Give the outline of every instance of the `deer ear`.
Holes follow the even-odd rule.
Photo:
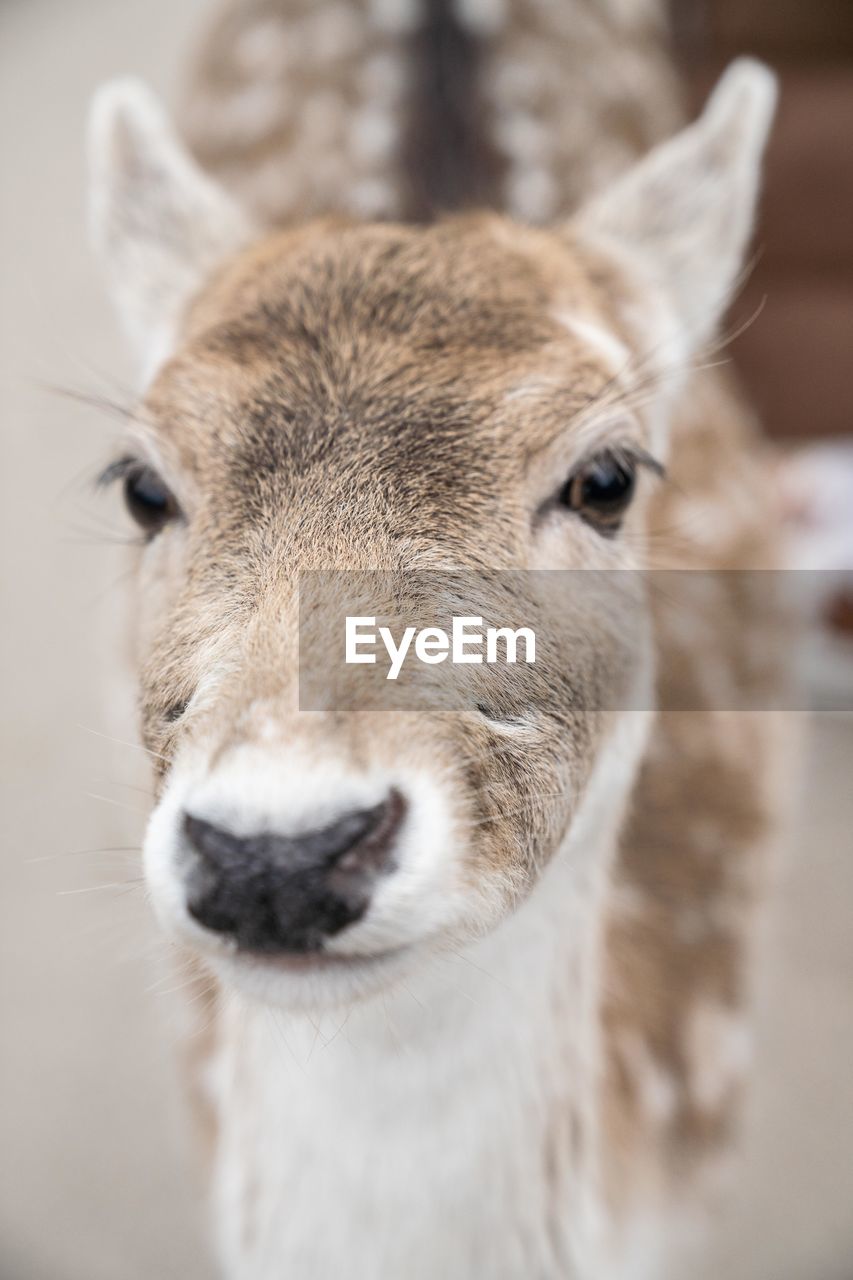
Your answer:
[[[124,325],[148,374],[164,359],[174,341],[183,309],[216,265],[251,238],[250,223],[225,192],[202,172],[180,141],[158,101],[142,82],[122,79],[105,85],[95,96],[90,116],[89,145],[91,235]]]
[[[676,353],[686,360],[711,336],[734,291],[752,229],[760,182],[761,162],[775,107],[776,83],[773,73],[758,61],[740,59],[727,70],[713,92],[700,119],[680,133],[651,151],[642,161],[579,212],[572,225],[578,235],[605,250],[609,249],[642,271],[643,277],[661,293],[669,317],[663,339],[681,349]],[[649,319],[637,318],[644,328]]]

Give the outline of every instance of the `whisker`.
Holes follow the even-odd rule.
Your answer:
[[[124,404],[98,392],[88,392],[81,389],[41,381],[37,381],[40,390],[51,395],[93,408],[122,422],[132,421],[136,419],[138,411],[136,405]]]
[[[144,877],[139,877],[134,879],[124,881],[108,882],[103,884],[82,887],[57,891],[57,896],[74,896],[102,891],[110,889],[135,888],[144,883]]]
[[[142,751],[150,757],[162,760],[168,763],[168,757],[151,749],[140,743],[123,740],[113,736],[84,725],[77,723],[75,727],[85,732],[109,742],[117,745],[121,745],[135,750]]]
[[[24,865],[33,865],[70,857],[95,856],[109,854],[141,854],[141,846],[116,846],[90,849],[62,851],[24,860]]]
[[[144,818],[148,818],[148,812],[137,809],[125,802],[121,801],[92,792],[87,791],[84,794],[88,797],[133,813],[140,817]]]
[[[469,965],[474,970],[491,980],[511,994],[515,994],[512,988],[504,981],[472,960],[469,956],[452,948],[448,948],[449,953],[458,959]]]

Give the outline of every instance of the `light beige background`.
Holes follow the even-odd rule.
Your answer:
[[[87,99],[100,80],[130,70],[168,93],[176,87],[182,53],[206,0],[3,0],[0,15],[2,154],[0,405],[2,412],[2,632],[3,728],[0,815],[0,1276],[5,1280],[202,1280],[210,1274],[174,1068],[179,1017],[163,946],[148,918],[136,855],[147,803],[140,752],[109,739],[133,739],[133,726],[119,674],[124,525],[115,497],[93,497],[88,486],[117,425],[109,413],[52,392],[51,386],[120,400],[128,394],[129,368],[85,247],[83,208],[83,138]],[[814,733],[798,828],[772,904],[761,983],[757,1078],[739,1193],[715,1241],[707,1280],[851,1280],[853,1266],[853,722],[823,719]]]

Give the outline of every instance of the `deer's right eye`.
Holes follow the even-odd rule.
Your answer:
[[[124,497],[127,508],[132,518],[149,537],[153,537],[168,523],[180,515],[180,510],[174,496],[151,466],[139,463],[129,468],[124,477]]]

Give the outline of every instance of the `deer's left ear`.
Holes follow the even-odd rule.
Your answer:
[[[247,219],[226,193],[202,172],[184,147],[156,98],[144,85],[131,79],[109,83],[98,92],[92,106],[89,131],[90,221],[93,242],[124,325],[148,375],[169,352],[184,308],[219,262],[247,242],[253,232]]]
[[[669,315],[668,332],[650,334],[651,342],[666,342],[671,357],[687,359],[711,336],[735,289],[752,229],[759,188],[762,158],[776,103],[776,77],[762,63],[742,58],[726,71],[697,122],[650,152],[644,159],[578,213],[571,226],[579,237],[617,256],[658,292]],[[642,338],[643,317],[637,316],[634,323]]]

